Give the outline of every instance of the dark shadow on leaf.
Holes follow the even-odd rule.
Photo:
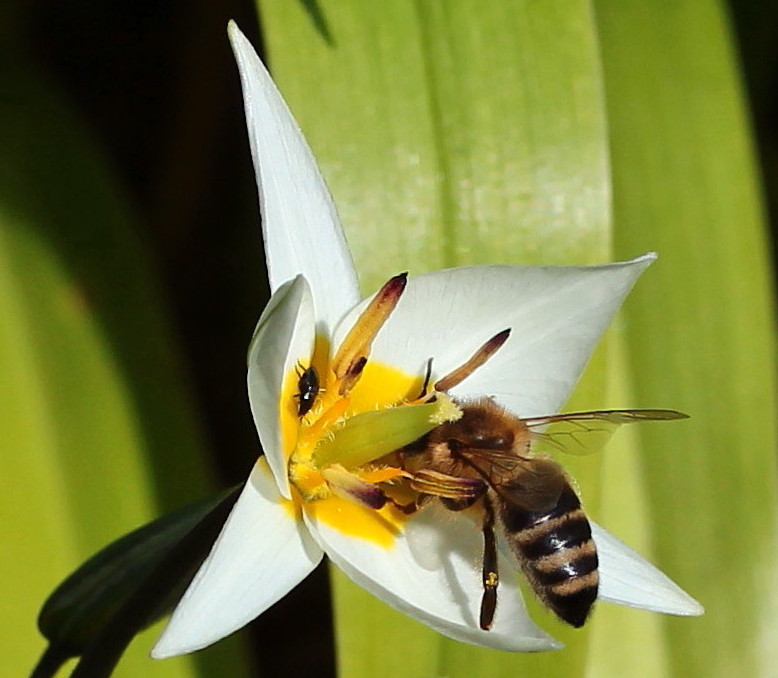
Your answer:
[[[317,0],[300,0],[302,6],[312,23],[316,31],[322,38],[329,47],[335,47],[336,44],[325,17]]]

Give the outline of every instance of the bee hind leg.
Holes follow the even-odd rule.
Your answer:
[[[489,630],[492,625],[497,603],[497,589],[499,580],[498,571],[496,539],[494,529],[495,517],[493,507],[488,496],[484,496],[483,501],[484,516],[482,528],[484,540],[484,548],[482,564],[482,574],[483,594],[481,603],[479,625],[482,630]]]

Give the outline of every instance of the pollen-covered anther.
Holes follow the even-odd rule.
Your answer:
[[[387,498],[383,491],[375,485],[363,480],[340,465],[333,465],[321,471],[333,494],[370,509],[377,510],[383,507],[387,503]]]
[[[369,356],[372,343],[381,328],[396,307],[407,283],[407,273],[402,273],[390,279],[377,293],[357,320],[342,342],[332,362],[332,369],[336,378],[340,381],[338,391],[340,395],[345,395],[351,390],[360,377]]]

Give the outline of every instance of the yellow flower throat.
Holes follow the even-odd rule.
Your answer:
[[[298,390],[299,370],[308,366],[301,366],[287,373],[282,391],[281,421],[285,454],[288,461],[289,476],[293,491],[295,513],[303,510],[350,536],[365,538],[388,548],[407,517],[390,503],[376,511],[334,494],[323,474],[327,470],[317,464],[314,454],[323,441],[333,439],[348,420],[360,414],[399,407],[409,403],[417,397],[422,387],[423,378],[408,375],[392,367],[368,361],[358,381],[346,396],[338,393],[338,382],[331,369],[318,371],[320,375],[324,374],[318,395],[311,410],[302,417],[298,416]],[[390,482],[402,476],[402,470],[389,466],[371,463],[347,470],[365,483],[373,484]]]

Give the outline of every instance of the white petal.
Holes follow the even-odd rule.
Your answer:
[[[674,615],[701,615],[704,611],[703,607],[673,582],[663,573],[626,545],[595,523],[591,522],[593,537],[598,551],[600,576],[599,599],[627,606]]]
[[[371,359],[385,362],[413,374],[423,375],[426,361],[433,357],[433,381],[464,363],[483,343],[502,330],[510,328],[512,333],[506,343],[484,364],[450,393],[459,397],[494,396],[497,401],[520,416],[541,416],[556,413],[567,399],[598,340],[639,275],[655,259],[654,255],[646,255],[632,261],[591,267],[549,267],[481,266],[445,270],[409,279],[404,295],[373,344]],[[364,306],[364,302],[346,316],[336,331],[336,343],[341,340]]]
[[[230,22],[228,31],[241,76],[249,137],[258,186],[264,238],[271,292],[298,274],[303,274],[309,282],[313,291],[317,317],[329,334],[343,314],[359,300],[356,274],[332,199],[304,137],[269,75],[249,42],[234,23]]]
[[[315,335],[315,326],[313,304],[310,290],[306,281],[301,275],[280,287],[272,296],[259,321],[248,354],[248,389],[251,408],[262,446],[281,493],[287,499],[291,498],[288,479],[286,457],[283,451],[280,408],[281,404],[280,396],[284,377],[301,361],[307,361],[312,354]]]
[[[245,625],[282,597],[312,571],[324,555],[304,526],[283,506],[271,474],[264,461],[259,460],[211,552],[175,610],[169,623],[152,652],[153,657],[162,658],[194,651],[211,644]]]
[[[442,516],[431,505],[408,521],[405,532],[397,537],[393,546],[388,549],[371,542],[347,536],[330,526],[306,516],[308,523],[329,556],[352,580],[395,608],[417,619],[441,633],[458,641],[511,651],[533,651],[557,649],[562,646],[535,625],[526,612],[517,583],[513,565],[500,554],[501,575],[497,608],[492,630],[484,631],[477,626],[482,592],[480,566],[482,547],[481,534],[472,521],[462,515],[440,510]]]

